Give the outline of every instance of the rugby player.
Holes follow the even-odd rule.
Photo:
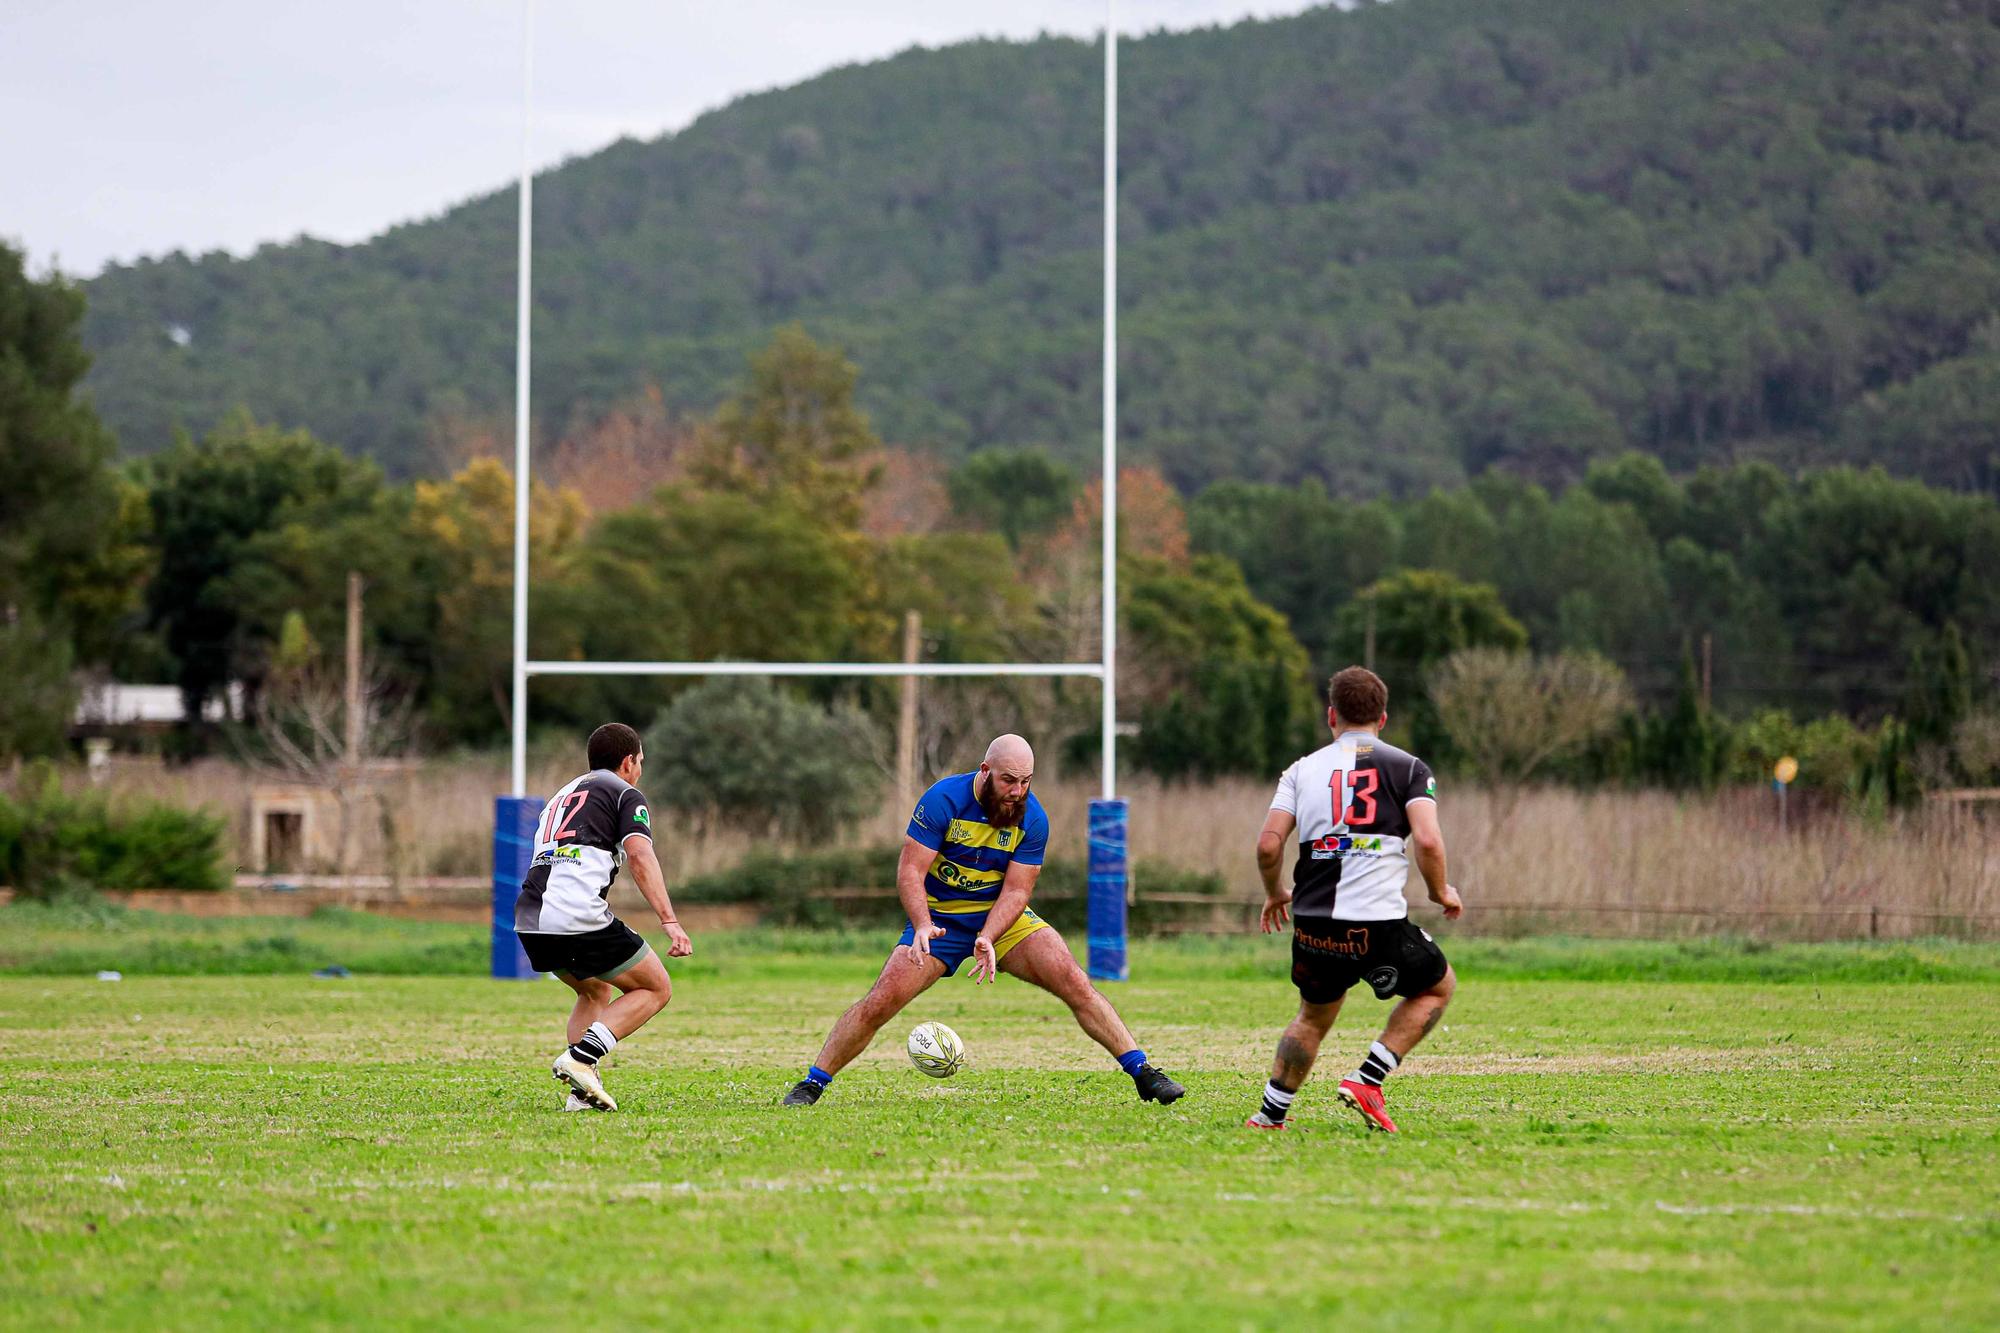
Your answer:
[[[1065,1002],[1084,1031],[1106,1049],[1133,1080],[1140,1099],[1168,1104],[1183,1096],[1186,1089],[1150,1063],[1108,1000],[1095,989],[1059,934],[1027,906],[1044,860],[1049,820],[1031,790],[1034,754],[1025,739],[1008,733],[993,740],[978,770],[944,778],[923,793],[908,824],[897,875],[898,893],[910,922],[870,991],[839,1018],[807,1073],[782,1099],[786,1106],[810,1106],[818,1101],[837,1073],[865,1050],[878,1030],[917,996],[971,957],[974,982],[991,981],[1000,970],[1047,990]]]
[[[1281,1036],[1261,1107],[1245,1123],[1247,1127],[1280,1130],[1350,987],[1365,979],[1379,999],[1401,996],[1380,1036],[1355,1070],[1338,1085],[1337,1096],[1376,1130],[1396,1132],[1384,1103],[1382,1082],[1438,1022],[1455,988],[1455,974],[1432,936],[1410,921],[1404,894],[1412,854],[1432,899],[1452,921],[1462,914],[1461,896],[1447,880],[1445,846],[1437,815],[1435,778],[1424,761],[1379,739],[1387,718],[1387,686],[1374,672],[1352,665],[1331,678],[1328,720],[1336,739],[1285,770],[1257,842],[1256,855],[1267,897],[1260,920],[1265,934],[1280,929],[1295,914],[1292,979],[1301,996],[1300,1011]],[[1291,889],[1279,884],[1284,845],[1297,827],[1299,848]]]
[[[609,722],[593,731],[586,746],[590,771],[566,784],[545,806],[537,826],[532,863],[516,898],[515,927],[529,960],[538,971],[552,972],[577,994],[567,1028],[568,1047],[555,1058],[551,1073],[571,1090],[564,1109],[614,1111],[617,1103],[604,1089],[597,1062],[668,1004],[672,989],[664,964],[645,940],[611,913],[606,900],[621,864],[629,866],[641,894],[656,913],[669,941],[668,957],[691,955],[690,938],[678,923],[653,846],[649,811],[638,787],[644,761],[643,744],[633,727]]]

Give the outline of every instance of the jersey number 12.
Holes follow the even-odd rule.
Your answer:
[[[562,800],[559,812],[557,801],[551,801],[544,815],[538,841],[545,843],[557,842],[577,835],[570,827],[589,794],[580,791],[570,794]],[[560,813],[561,817],[559,825],[557,817]]]

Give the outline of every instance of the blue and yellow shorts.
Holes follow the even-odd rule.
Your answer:
[[[935,912],[931,920],[945,928],[945,933],[935,937],[929,943],[931,955],[944,964],[948,977],[972,954],[980,930],[986,919],[986,913],[954,915]],[[1003,959],[1022,940],[1037,931],[1048,928],[1048,924],[1030,909],[1024,909],[1014,924],[995,941],[996,959]],[[914,943],[914,927],[906,925],[898,942],[902,947]]]

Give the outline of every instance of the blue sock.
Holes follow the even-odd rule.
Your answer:
[[[806,1080],[823,1088],[829,1085],[835,1076],[815,1065],[810,1065],[806,1075]]]
[[[1143,1049],[1136,1048],[1117,1057],[1117,1061],[1122,1070],[1132,1076],[1136,1076],[1140,1068],[1147,1063],[1147,1057]]]

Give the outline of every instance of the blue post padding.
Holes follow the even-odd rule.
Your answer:
[[[496,799],[492,892],[491,972],[495,979],[536,979],[539,975],[531,965],[513,928],[516,899],[532,857],[535,827],[544,802],[537,798],[501,797]]]
[[[1088,898],[1087,932],[1088,942],[1088,973],[1093,979],[1122,981],[1128,979],[1126,916],[1128,881],[1127,803],[1123,799],[1093,800],[1089,807]]]

